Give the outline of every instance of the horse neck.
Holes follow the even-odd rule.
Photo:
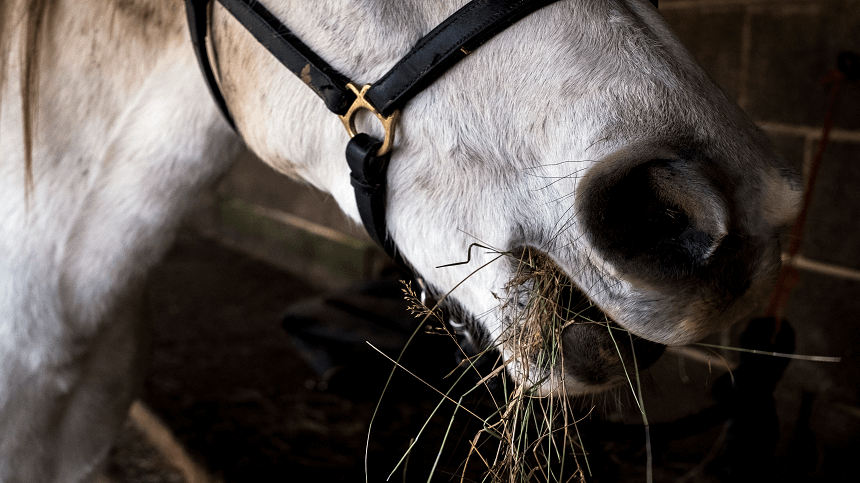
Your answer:
[[[18,95],[20,62],[10,62],[3,96],[0,177],[0,203],[6,210],[0,225],[0,233],[16,233],[15,239],[0,240],[15,255],[0,262],[4,278],[0,279],[0,287],[25,286],[47,276],[55,281],[44,285],[40,293],[69,317],[96,326],[121,293],[139,283],[148,267],[160,257],[181,214],[194,200],[200,186],[222,171],[235,153],[235,140],[214,106],[199,73],[184,22],[181,1],[108,1],[52,0],[46,5],[39,56],[39,83],[33,133],[33,186],[28,199],[25,193],[23,123]],[[8,293],[28,293],[18,288]]]

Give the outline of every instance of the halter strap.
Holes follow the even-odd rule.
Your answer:
[[[205,41],[208,29],[208,5],[210,0],[185,0],[186,12],[191,41],[201,70],[211,95],[223,116],[232,128],[236,130],[235,123],[227,107],[226,102],[217,83],[208,54]]]
[[[430,84],[451,67],[498,33],[528,14],[558,0],[473,0],[450,16],[425,36],[391,69],[381,78],[371,86],[366,97],[383,116],[388,116],[405,105],[412,97]]]
[[[412,97],[430,84],[447,70],[496,34],[530,13],[557,0],[472,0],[423,37],[402,59],[379,80],[361,91],[344,76],[318,56],[257,0],[217,0],[277,59],[322,98],[328,110],[340,115],[352,138],[346,150],[347,160],[352,171],[351,178],[363,224],[373,239],[395,260],[401,260],[393,241],[387,235],[385,219],[386,177],[389,154],[397,113]],[[236,127],[215,77],[205,42],[208,29],[208,6],[214,0],[185,0],[190,34],[199,64],[215,102],[231,126]],[[386,125],[385,144],[368,136],[354,133],[353,112],[358,108],[372,110]],[[656,8],[658,0],[650,0]]]
[[[323,100],[330,111],[340,115],[345,113],[357,97],[346,87],[350,81],[316,54],[259,2],[251,0],[217,0],[273,55],[288,69],[300,78]],[[205,42],[208,24],[208,6],[212,0],[186,0],[186,10],[192,42],[202,71],[212,94],[219,108],[235,130],[235,125],[227,107],[223,96],[215,79]]]

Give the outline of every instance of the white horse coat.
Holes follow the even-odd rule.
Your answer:
[[[799,186],[760,132],[713,84],[678,43],[655,10],[644,0],[564,0],[543,8],[494,37],[417,96],[403,110],[388,176],[388,227],[407,260],[441,294],[467,279],[450,297],[494,339],[506,330],[498,298],[514,274],[509,263],[494,263],[468,276],[494,255],[476,251],[470,264],[437,269],[438,265],[465,260],[469,244],[479,242],[505,251],[530,246],[546,252],[593,301],[620,325],[645,338],[665,344],[684,344],[747,316],[767,294],[779,264],[778,231],[795,213]],[[359,218],[343,152],[348,138],[340,122],[302,82],[276,61],[220,6],[213,8],[211,28],[219,81],[242,138],[231,131],[212,102],[191,49],[181,0],[7,0],[0,2],[5,57],[0,148],[0,482],[87,481],[95,475],[118,430],[145,366],[141,285],[147,271],[163,253],[182,214],[202,185],[224,171],[243,142],[273,168],[329,192],[352,219]],[[456,10],[464,1],[371,0],[267,1],[266,6],[328,63],[361,84],[379,78],[423,35]],[[36,56],[25,36],[31,9],[40,13]],[[27,184],[25,126],[32,126],[32,187]],[[683,222],[644,219],[669,207],[681,210]],[[28,97],[33,99],[32,123],[22,113],[22,88],[32,81]],[[572,377],[564,381],[570,392],[587,392],[596,388]],[[38,75],[20,80],[26,58],[36,59]],[[371,118],[359,121],[359,128],[378,135],[380,129]]]

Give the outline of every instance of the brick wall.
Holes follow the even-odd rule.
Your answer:
[[[790,299],[787,317],[797,333],[797,353],[842,357],[841,364],[792,361],[778,389],[776,396],[782,430],[779,457],[784,476],[791,480],[846,481],[846,463],[860,447],[860,246],[860,83],[844,83],[837,100],[835,123],[815,188],[799,258],[792,262],[800,269],[801,278]],[[836,65],[837,54],[842,51],[860,52],[860,0],[660,0],[660,10],[686,46],[709,73],[771,137],[778,150],[808,178],[810,164],[819,146],[830,87],[822,85],[821,78]]]
[[[776,394],[783,432],[779,454],[785,475],[806,475],[820,481],[842,481],[841,469],[860,449],[860,198],[860,83],[845,83],[838,99],[836,119],[814,194],[799,258],[789,261],[800,269],[801,277],[788,306],[788,318],[798,334],[797,353],[842,357],[841,364],[793,361]],[[810,162],[818,148],[829,90],[820,80],[834,66],[839,51],[860,52],[860,0],[660,0],[660,10],[681,39],[710,75],[765,129],[782,155],[808,176]],[[336,285],[374,273],[383,259],[359,228],[346,221],[330,198],[277,176],[263,165],[245,156],[213,192],[194,218],[197,226],[213,236],[289,268],[311,274],[322,285]]]

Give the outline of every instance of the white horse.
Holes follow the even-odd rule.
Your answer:
[[[613,321],[641,337],[665,344],[686,344],[749,315],[768,292],[779,264],[778,230],[795,214],[799,185],[762,134],[692,60],[646,0],[563,0],[542,8],[495,36],[412,100],[402,112],[388,175],[388,230],[407,260],[439,294],[463,282],[449,297],[494,339],[506,329],[498,298],[514,274],[511,263],[495,262],[470,275],[494,256],[474,249],[471,263],[442,268],[436,266],[463,260],[474,241],[509,252],[532,246],[546,253]],[[193,54],[181,0],[2,0],[2,117],[0,173],[0,482],[75,482],[92,480],[109,449],[145,368],[145,316],[141,312],[141,281],[169,244],[173,230],[200,187],[224,171],[243,143],[273,168],[329,192],[352,219],[359,217],[343,153],[348,137],[339,119],[294,75],[285,69],[219,4],[212,8],[210,26],[220,85],[240,135],[230,130],[210,97]],[[388,70],[418,39],[462,5],[466,0],[319,0],[267,0],[264,4],[323,59],[355,81],[370,84]],[[572,394],[597,390],[601,387],[570,374],[564,383]],[[380,129],[370,117],[358,129],[377,134]],[[564,344],[577,344],[573,331]]]

